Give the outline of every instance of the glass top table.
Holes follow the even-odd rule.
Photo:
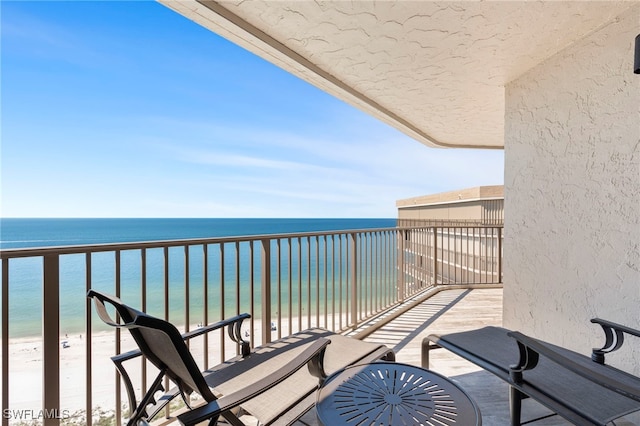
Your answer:
[[[348,425],[448,425],[481,426],[481,415],[477,406],[464,390],[445,377],[432,371],[406,364],[391,362],[373,362],[375,363],[352,366],[340,371],[329,377],[318,391],[316,408],[318,419],[321,424],[329,426]]]

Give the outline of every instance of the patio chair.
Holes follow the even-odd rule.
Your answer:
[[[362,342],[318,328],[312,328],[254,349],[241,336],[241,322],[250,316],[243,314],[182,334],[170,323],[125,305],[119,298],[90,289],[87,296],[94,301],[97,313],[107,325],[128,330],[140,349],[117,355],[111,358],[120,372],[128,394],[130,415],[127,425],[145,424],[156,416],[171,400],[180,395],[189,410],[176,418],[183,424],[190,425],[206,421],[211,425],[216,424],[221,417],[234,426],[243,425],[243,415],[248,415],[252,422],[262,425],[275,424],[290,424],[311,409],[315,401],[315,392],[326,377],[337,370],[358,362],[372,362],[379,359],[394,360],[394,353],[383,345]],[[199,369],[185,342],[192,338],[224,327],[228,327],[228,336],[239,345],[239,355],[205,371]],[[133,385],[124,363],[140,356],[146,357],[160,372],[141,398],[137,400]],[[194,391],[205,400],[204,406],[192,407],[189,397]],[[156,400],[156,394],[165,391],[163,383],[166,376],[175,386]],[[105,304],[113,306],[121,320],[116,322],[110,315]]]
[[[521,423],[522,400],[531,397],[557,414],[577,425],[605,425],[620,417],[640,410],[640,378],[605,364],[605,355],[622,347],[625,334],[640,337],[640,331],[601,319],[592,319],[591,322],[599,324],[603,328],[606,342],[602,348],[593,349],[591,357],[500,327],[486,327],[475,330],[441,335],[432,334],[422,341],[422,368],[429,368],[429,351],[438,348],[445,348],[494,374],[509,384],[511,425],[519,425],[540,419],[531,420]]]

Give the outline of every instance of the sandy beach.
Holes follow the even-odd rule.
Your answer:
[[[42,410],[42,341],[37,338],[20,338],[9,340],[9,410]],[[63,415],[69,415],[85,409],[86,401],[87,339],[86,335],[77,334],[60,336],[60,408]],[[116,354],[115,332],[105,331],[92,333],[90,349],[92,368],[91,404],[95,413],[98,408],[112,412],[116,406],[116,369],[110,357]],[[211,332],[209,336],[209,367],[221,363],[220,350],[220,332]],[[241,334],[248,340],[253,334],[254,345],[259,346],[261,342],[261,320],[254,320],[252,327],[249,321],[244,320]],[[204,369],[204,338],[200,336],[191,340],[190,349],[199,366]],[[141,391],[141,365],[138,360],[128,361],[127,367],[137,392]],[[121,336],[121,352],[138,349],[128,331],[122,331]],[[236,347],[224,331],[226,359],[235,356]],[[280,332],[283,337],[289,334],[289,320],[282,319]],[[150,384],[157,372],[151,365],[147,374],[147,380]],[[127,404],[127,393],[122,385],[120,404]],[[294,332],[298,331],[298,319],[293,317],[292,322]],[[272,332],[272,340],[278,339],[278,329]],[[302,323],[302,329],[307,328],[308,323],[305,317]],[[315,318],[312,317],[311,326],[315,326]],[[191,330],[197,329],[198,325],[192,325]]]

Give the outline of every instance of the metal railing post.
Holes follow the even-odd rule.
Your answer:
[[[502,269],[503,265],[502,264],[503,260],[502,245],[502,228],[498,226],[497,232],[498,230],[498,236],[497,234],[498,242],[498,255],[497,253],[498,259],[498,283],[502,283]]]
[[[86,422],[87,426],[92,426],[93,422],[92,416],[87,414],[91,412],[93,406],[92,401],[93,378],[92,355],[91,351],[92,345],[92,331],[91,300],[87,297],[85,300],[85,330],[86,334],[85,341],[86,365],[85,363],[86,375],[85,390],[86,388],[85,402]],[[92,287],[92,258],[91,253],[85,253],[85,292],[88,292]]]
[[[433,282],[434,286],[438,284],[438,258],[437,253],[438,255],[438,250],[437,237],[438,229],[437,227],[433,227],[434,242],[433,244],[434,252],[433,263],[434,261],[433,272]]]
[[[9,317],[8,313],[9,309],[9,259],[2,259],[2,266],[2,314],[1,323],[2,333],[1,348],[2,358],[1,374],[2,380],[2,402],[1,406],[3,414],[9,407],[9,321]],[[2,426],[8,426],[9,422],[9,416],[2,416]]]
[[[43,309],[43,396],[42,400],[44,413],[43,426],[59,425],[60,401],[60,386],[59,321],[59,254],[44,255]]]
[[[402,302],[405,300],[406,294],[405,258],[405,246],[406,230],[402,229],[397,233],[398,237],[398,253],[397,267],[398,271],[397,284],[398,282],[397,296],[399,301]]]
[[[271,262],[270,239],[264,239],[260,241],[262,246],[261,255],[261,294],[262,316],[262,343],[263,345],[271,342]]]
[[[350,251],[351,275],[351,325],[355,330],[358,325],[358,285],[358,256],[357,237],[356,233],[349,233]]]

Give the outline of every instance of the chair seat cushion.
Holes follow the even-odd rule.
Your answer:
[[[524,372],[524,383],[515,385],[509,374],[509,367],[519,361],[519,352],[516,340],[508,335],[509,330],[499,327],[485,327],[480,329],[443,335],[430,335],[428,339],[491,372],[558,413],[566,417],[572,412],[587,416],[598,424],[605,424],[621,416],[640,410],[640,402],[633,400],[589,380],[542,356],[535,368]],[[640,384],[640,378],[610,366],[594,363],[588,356],[545,342],[539,341],[563,356],[582,365],[623,382]]]
[[[322,336],[332,341],[327,347],[324,359],[325,372],[329,375],[345,367],[353,364],[376,352],[382,345],[364,342],[337,334],[321,328],[312,328],[257,348],[246,358],[235,357],[203,373],[209,386],[222,395],[229,394],[245,387],[290,362],[311,343]],[[307,368],[303,368],[267,392],[252,399],[243,404],[242,408],[258,419],[261,424],[270,424],[292,407],[296,406],[305,397],[315,392],[319,385],[318,379],[310,374]]]

